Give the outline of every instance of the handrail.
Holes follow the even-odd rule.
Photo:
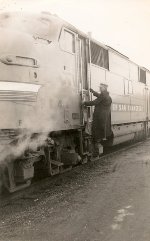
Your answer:
[[[33,58],[29,57],[19,56],[11,55],[8,55],[0,57],[0,61],[5,64],[10,65],[14,65],[21,66],[30,67],[37,68],[40,66],[37,64],[37,60]]]

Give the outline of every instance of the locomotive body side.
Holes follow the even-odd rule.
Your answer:
[[[109,68],[104,68],[102,64],[96,65],[92,63],[90,67],[91,69],[91,78],[92,88],[98,91],[100,83],[106,83],[108,86],[108,90],[112,99],[112,129],[114,136],[113,140],[108,145],[114,145],[131,140],[139,139],[145,136],[147,131],[148,121],[148,115],[147,111],[148,99],[147,95],[146,78],[144,82],[140,76],[140,72],[141,68],[137,65],[133,63],[125,56],[120,53],[109,47],[108,48],[109,56],[104,55],[104,59],[107,58],[109,62]],[[101,45],[97,45],[97,53],[99,48],[103,48]],[[107,145],[109,143],[104,143]]]

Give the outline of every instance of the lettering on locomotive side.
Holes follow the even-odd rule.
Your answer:
[[[144,111],[144,107],[139,105],[135,105],[123,104],[113,103],[112,106],[112,111],[120,111],[124,112],[128,111],[139,112],[143,112]]]

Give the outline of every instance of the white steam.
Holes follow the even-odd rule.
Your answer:
[[[44,85],[39,89],[38,94],[37,103],[17,102],[16,103],[10,102],[0,103],[0,112],[5,113],[0,124],[0,129],[15,129],[18,121],[22,121],[20,128],[29,130],[25,139],[20,136],[17,144],[15,145],[8,144],[1,153],[0,158],[0,162],[10,159],[8,157],[16,158],[22,155],[26,149],[36,150],[37,147],[43,145],[48,136],[48,133],[52,131],[63,130],[71,128],[72,122],[72,107],[74,104],[74,112],[79,111],[79,100],[76,93],[77,87],[75,81],[75,76],[71,76],[73,70],[68,67],[67,72],[63,71],[63,67],[59,59],[53,43],[53,40],[49,45],[36,43],[34,38],[30,33],[46,37],[47,35],[52,36],[51,41],[55,36],[59,28],[56,27],[58,21],[47,33],[48,25],[51,25],[51,21],[49,17],[41,17],[29,15],[28,19],[24,17],[22,13],[16,15],[7,13],[0,15],[0,29],[1,33],[0,44],[0,55],[8,54],[31,57],[39,60],[40,65],[39,69],[31,69],[18,66],[5,70],[5,65],[0,63],[1,79],[9,81],[19,82],[28,82],[29,84],[35,83],[35,79],[32,77],[35,71],[37,74],[37,84]],[[64,115],[65,111],[69,113],[68,121],[65,123]],[[31,138],[34,133],[42,133],[34,139]],[[61,64],[61,69],[56,69],[56,66]],[[7,108],[7,112],[1,111]],[[70,63],[68,59],[66,63]]]

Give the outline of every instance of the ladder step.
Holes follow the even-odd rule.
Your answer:
[[[51,164],[52,164],[59,167],[65,165],[63,163],[58,161],[52,160],[51,159]]]
[[[92,154],[89,152],[85,152],[84,151],[83,156],[86,155],[90,156]]]

